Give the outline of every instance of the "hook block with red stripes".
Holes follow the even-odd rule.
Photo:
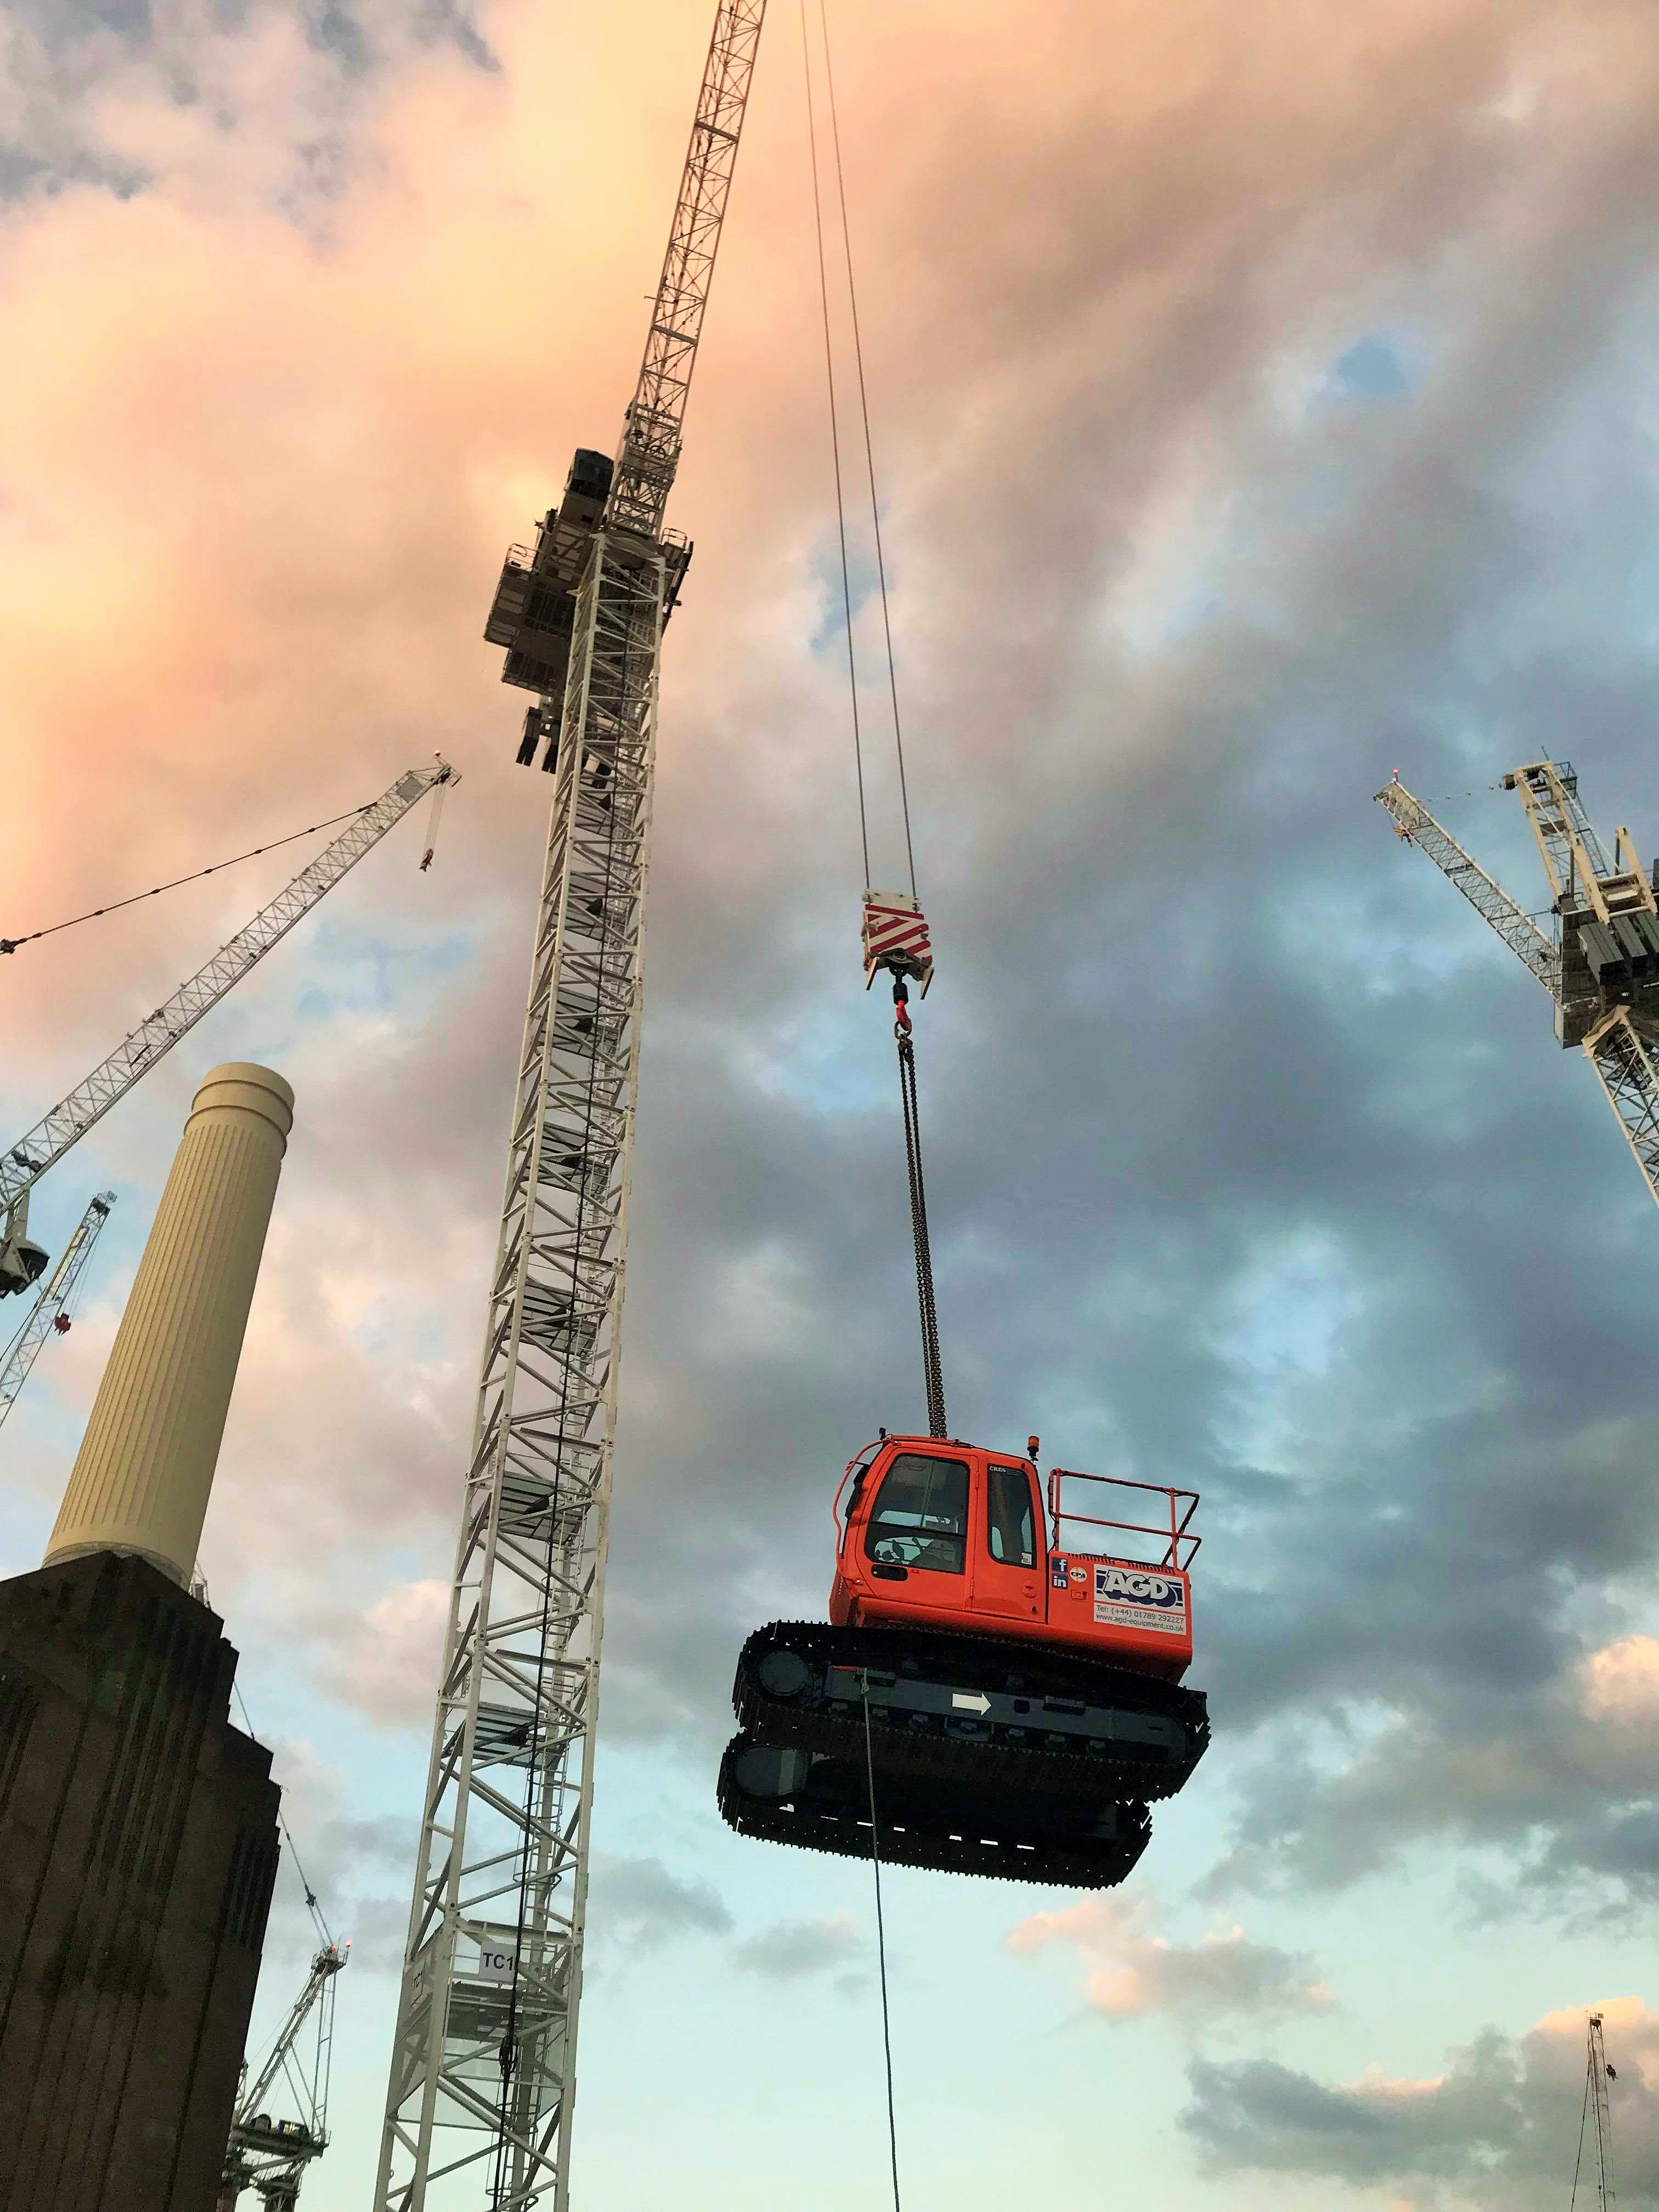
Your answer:
[[[918,982],[924,999],[933,978],[933,959],[927,921],[915,897],[866,890],[864,898],[862,929],[863,961],[867,990],[878,972],[885,970],[896,978]]]

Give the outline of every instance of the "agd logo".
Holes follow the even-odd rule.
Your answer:
[[[1184,1588],[1179,1581],[1158,1573],[1121,1566],[1097,1565],[1095,1569],[1094,1595],[1097,1601],[1109,1600],[1119,1603],[1162,1610],[1184,1610]]]

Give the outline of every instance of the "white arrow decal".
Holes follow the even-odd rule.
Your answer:
[[[982,1717],[989,1710],[990,1699],[983,1693],[972,1693],[952,1692],[952,1707],[975,1711]]]

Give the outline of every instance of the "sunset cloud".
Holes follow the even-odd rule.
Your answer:
[[[1194,1943],[1179,1943],[1155,1932],[1154,1906],[1146,1893],[1089,1899],[1061,1911],[1033,1914],[1008,1932],[1009,1948],[1026,1955],[1055,1945],[1073,1950],[1085,1967],[1084,1990],[1089,2007],[1115,2022],[1127,2022],[1152,2014],[1170,2014],[1192,2028],[1206,2028],[1239,2014],[1259,2016],[1329,2011],[1334,2002],[1330,1990],[1312,1974],[1310,1959],[1251,1941],[1240,1926],[1208,1933]]]

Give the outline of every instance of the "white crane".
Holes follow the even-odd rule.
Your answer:
[[[35,1304],[0,1358],[0,1425],[3,1423],[46,1340],[55,1334],[66,1334],[70,1325],[70,1308],[82,1273],[115,1200],[115,1193],[107,1191],[93,1196],[50,1278],[38,1295]]]
[[[1612,2153],[1608,2082],[1616,2080],[1616,2070],[1607,2063],[1603,2036],[1603,2016],[1597,2011],[1588,2014],[1586,2071],[1577,2160],[1576,2166],[1570,2206],[1576,2208],[1588,2124],[1593,2115],[1596,2156],[1597,2204],[1600,2212],[1605,2212],[1616,2203],[1612,2172]]]
[[[50,1255],[27,1236],[29,1195],[35,1183],[286,935],[428,791],[459,781],[441,757],[433,766],[406,770],[378,800],[356,815],[348,827],[198,970],[131,1030],[118,1047],[27,1133],[0,1154],[0,1296],[23,1291],[43,1274]]]
[[[1553,931],[1547,934],[1476,863],[1397,779],[1375,795],[1389,813],[1400,835],[1415,843],[1437,864],[1545,988],[1554,1004],[1556,1035],[1564,1048],[1580,1045],[1601,1081],[1651,1194],[1659,1203],[1659,899],[1624,827],[1618,830],[1611,859],[1588,818],[1571,763],[1545,761],[1523,765],[1503,779],[1503,788],[1520,792],[1543,860],[1552,894]]]
[[[556,781],[509,1135],[507,1174],[425,1795],[375,2202],[386,2212],[567,2205],[599,1663],[641,999],[641,935],[653,793],[659,641],[690,548],[662,526],[763,16],[765,0],[720,0],[645,355],[615,465],[592,450],[577,453],[562,505],[542,521],[533,552],[509,552],[485,635],[509,648],[503,678],[535,692],[519,758],[528,765],[543,736]]]
[[[240,2192],[252,2187],[267,2212],[293,2212],[306,2167],[328,2147],[327,2107],[333,2033],[335,1979],[348,1962],[349,1948],[329,1942],[313,1956],[307,1980],[257,2075],[240,2094],[228,2138],[216,2212],[234,2212]],[[265,2108],[281,2075],[300,2112],[298,2119],[273,2118]],[[318,2029],[308,2052],[301,2051],[300,2034],[315,2009]]]

